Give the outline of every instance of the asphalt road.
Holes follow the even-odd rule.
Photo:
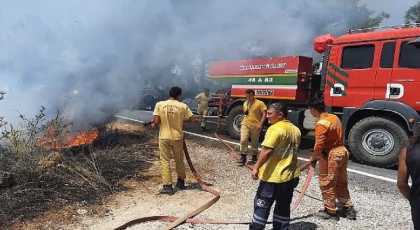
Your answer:
[[[358,163],[355,159],[351,159],[348,168],[349,174],[355,174],[355,176],[368,177],[371,179],[390,182],[395,184],[397,177],[397,169],[386,169],[368,166]],[[187,124],[183,127],[187,136],[194,136],[209,141],[217,141],[214,135],[217,125],[217,119],[209,119],[207,123],[207,131],[202,131],[198,124],[195,125]],[[116,115],[119,119],[130,120],[134,122],[145,121],[150,121],[152,118],[152,111],[132,110],[123,110]],[[301,139],[301,150],[299,154],[299,160],[306,161],[311,157],[314,142],[314,138],[311,133]],[[226,127],[226,121],[222,119],[218,134],[222,138],[232,144],[237,144],[240,142],[229,137]]]

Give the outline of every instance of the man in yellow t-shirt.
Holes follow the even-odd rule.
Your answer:
[[[267,108],[265,103],[255,98],[255,91],[252,89],[247,89],[245,93],[247,99],[243,105],[244,118],[241,124],[241,128],[240,147],[241,157],[238,162],[241,167],[245,164],[248,150],[248,141],[250,135],[251,137],[251,145],[252,159],[247,163],[250,165],[254,164],[257,160],[258,148],[259,139],[262,128],[266,118],[266,112]]]
[[[184,134],[183,131],[183,121],[189,121],[195,124],[195,119],[190,109],[186,104],[179,101],[182,93],[182,89],[178,87],[172,87],[169,91],[169,100],[158,102],[155,106],[153,114],[154,117],[152,126],[155,127],[159,126],[159,148],[162,178],[163,188],[158,192],[161,194],[167,194],[171,195],[175,193],[172,186],[172,174],[170,164],[171,151],[175,162],[176,171],[178,178],[176,186],[180,189],[185,189],[185,180],[186,176],[184,160],[183,143]]]
[[[197,95],[194,99],[198,104],[197,112],[200,120],[201,122],[200,126],[204,131],[206,127],[206,120],[204,116],[208,116],[209,107],[208,106],[208,102],[211,98],[209,95],[209,89],[205,87],[204,92],[203,92]]]
[[[254,201],[254,209],[252,221],[250,225],[250,229],[264,229],[274,201],[275,205],[273,216],[273,229],[288,229],[290,221],[290,205],[292,200],[294,188],[297,187],[301,173],[297,165],[297,155],[300,143],[301,133],[299,129],[287,120],[287,107],[281,103],[275,103],[270,105],[267,113],[268,121],[271,125],[268,129],[262,144],[263,148],[260,153],[259,158],[254,167],[252,173],[252,178],[255,180],[260,179],[260,183]]]

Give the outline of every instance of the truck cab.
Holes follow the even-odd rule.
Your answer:
[[[408,144],[408,136],[417,128],[417,124],[420,120],[420,97],[415,96],[415,91],[420,85],[420,49],[414,42],[420,35],[420,28],[401,28],[397,29],[393,28],[389,30],[368,32],[360,31],[351,31],[347,34],[331,40],[325,51],[323,71],[321,71],[324,87],[324,98],[328,111],[337,115],[341,118],[345,132],[345,139],[351,152],[362,162],[378,166],[391,166],[397,163],[399,151]]]

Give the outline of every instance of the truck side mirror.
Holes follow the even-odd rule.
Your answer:
[[[417,38],[411,41],[407,42],[407,44],[412,45],[413,45],[418,48],[420,48],[420,37],[417,37]]]

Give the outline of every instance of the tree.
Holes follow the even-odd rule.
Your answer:
[[[406,11],[404,19],[406,24],[415,23],[420,23],[420,2],[418,2],[418,3],[411,7]]]
[[[341,0],[332,2],[332,8],[335,9],[335,15],[333,12],[333,17],[342,19],[343,23],[339,24],[337,29],[335,31],[336,35],[340,35],[344,33],[350,29],[362,29],[379,27],[383,20],[389,18],[390,14],[383,12],[378,13],[373,10],[369,9],[366,4],[360,5],[360,0]],[[326,28],[323,30],[327,30],[330,28]],[[332,33],[327,31],[326,31],[326,33]],[[370,31],[374,29],[369,30],[364,31]]]
[[[250,40],[245,42],[243,52],[249,58],[277,56],[282,56],[286,54],[296,55],[296,54],[317,56],[319,54],[312,52],[312,41],[314,37],[323,34],[332,34],[335,36],[341,36],[351,29],[361,29],[379,27],[383,20],[389,18],[390,14],[383,12],[376,12],[370,9],[364,4],[360,4],[360,0],[328,0],[314,4],[314,2],[303,0],[295,0],[293,5],[284,5],[287,7],[287,15],[290,16],[292,23],[289,30],[293,31],[293,28],[300,28],[304,31],[307,31],[307,36],[298,38],[301,45],[295,46],[282,46],[278,40],[274,44],[269,44],[269,40],[262,37],[258,40]],[[320,8],[324,12],[328,12],[328,14],[320,13]],[[304,15],[301,9],[305,9]],[[364,31],[371,31],[372,29]],[[281,4],[285,4],[283,1]]]
[[[390,16],[390,14],[384,12],[380,12],[377,16],[370,18],[372,17],[370,17],[363,21],[357,22],[353,25],[353,28],[371,28],[378,27],[384,19],[389,18]],[[367,14],[374,14],[374,11],[365,8],[369,13]]]

